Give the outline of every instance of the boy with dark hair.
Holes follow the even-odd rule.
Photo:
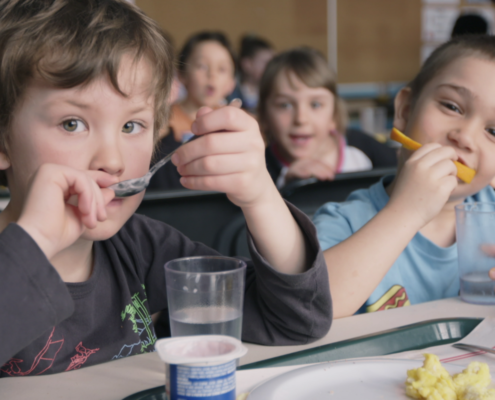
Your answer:
[[[173,73],[169,47],[154,22],[123,0],[0,0],[0,170],[5,172],[12,200],[0,216],[0,292],[2,328],[0,354],[1,376],[22,376],[61,372],[152,350],[156,338],[149,315],[167,308],[163,265],[169,260],[180,257],[217,254],[202,244],[194,243],[169,226],[134,213],[144,194],[117,200],[109,185],[146,174],[159,130],[166,122],[166,102]],[[216,110],[200,109],[192,131],[201,137],[178,150],[173,158],[186,188],[223,191],[245,212],[253,261],[247,271],[242,339],[259,343],[280,345],[310,342],[326,334],[331,323],[331,307],[326,268],[312,224],[300,211],[284,203],[272,182],[264,164],[264,145],[256,122],[245,113],[230,106]],[[69,198],[78,197],[77,207]]]

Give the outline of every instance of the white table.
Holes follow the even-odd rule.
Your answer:
[[[53,375],[15,378],[4,378],[0,380],[0,399],[35,399],[39,400],[58,399],[85,399],[118,400],[137,392],[164,384],[164,368],[156,353],[148,353],[77,370]],[[248,354],[240,360],[241,365],[326,344],[353,338],[423,321],[442,318],[482,318],[488,316],[495,316],[495,306],[481,306],[464,303],[457,298],[451,298],[403,308],[361,315],[335,320],[329,333],[319,341],[303,346],[285,346],[269,347],[250,344],[246,344],[249,350]]]

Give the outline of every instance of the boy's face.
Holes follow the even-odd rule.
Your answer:
[[[279,145],[280,149],[289,162],[301,159],[316,158],[322,150],[328,148],[329,141],[333,143],[330,137],[330,132],[336,128],[333,118],[335,99],[332,93],[325,88],[311,88],[306,85],[292,72],[287,73],[283,72],[278,74],[275,83],[273,92],[267,102],[267,129]]]
[[[187,62],[186,70],[181,75],[181,79],[188,92],[188,97],[195,102],[197,106],[207,106],[213,108],[220,106],[226,97],[233,91],[235,84],[233,63],[229,53],[222,45],[215,41],[204,41],[196,45]]]
[[[21,205],[26,197],[30,179],[41,164],[48,163],[59,164],[79,170],[100,170],[118,177],[120,181],[142,176],[148,171],[153,149],[153,134],[154,112],[150,88],[152,71],[147,62],[142,61],[132,68],[132,59],[129,57],[122,60],[118,78],[120,88],[128,97],[121,96],[106,78],[96,79],[87,85],[66,89],[52,88],[40,82],[34,82],[27,89],[23,100],[14,113],[9,153],[10,165],[7,172],[12,199]],[[139,194],[125,199],[115,199],[107,205],[108,220],[99,223],[95,229],[86,231],[84,238],[90,240],[100,240],[109,238],[117,232],[137,208],[144,194]]]
[[[427,84],[421,93],[413,109],[411,111],[407,93],[399,94],[396,104],[396,115],[394,123],[397,128],[405,131],[411,138],[422,144],[434,143],[454,147],[459,157],[458,161],[477,171],[476,176],[469,185],[460,181],[450,200],[459,200],[477,192],[489,184],[495,176],[495,92],[493,88],[495,84],[495,62],[470,56],[458,59],[446,68]]]

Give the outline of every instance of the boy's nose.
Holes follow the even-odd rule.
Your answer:
[[[107,142],[103,141],[98,144],[91,164],[90,169],[103,171],[109,174],[118,176],[122,174],[124,170],[124,161],[123,156],[120,150],[118,143],[111,141]]]
[[[474,143],[474,139],[477,133],[480,129],[478,125],[479,124],[471,123],[458,128],[450,130],[447,136],[450,141],[456,144],[458,148],[470,151],[474,150],[473,149]]]
[[[300,125],[304,124],[307,120],[307,109],[303,106],[299,105],[296,107],[295,114],[295,120],[296,124]]]

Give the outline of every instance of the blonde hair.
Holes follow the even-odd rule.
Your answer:
[[[336,84],[336,75],[329,67],[325,57],[315,49],[307,47],[299,47],[281,53],[274,57],[268,64],[265,70],[260,83],[260,91],[258,107],[258,117],[261,124],[266,124],[267,120],[267,103],[274,90],[276,79],[279,74],[292,72],[307,86],[313,88],[318,88],[322,87],[327,89],[333,94],[335,101],[333,117],[338,131],[344,133],[347,123],[347,116],[345,104],[342,99],[338,96]],[[269,135],[269,131],[264,133]]]
[[[166,124],[168,116],[167,98],[169,94],[173,75],[173,56],[170,47],[156,23],[145,15],[136,7],[124,0],[0,0],[0,150],[8,154],[10,130],[14,111],[20,102],[25,91],[33,78],[41,79],[56,88],[70,88],[86,84],[102,76],[106,76],[117,91],[126,96],[119,87],[117,77],[122,56],[131,53],[136,64],[145,57],[153,70],[152,94],[154,98],[155,120],[154,131],[156,140],[160,128]],[[0,171],[0,184],[6,184],[5,172]]]

